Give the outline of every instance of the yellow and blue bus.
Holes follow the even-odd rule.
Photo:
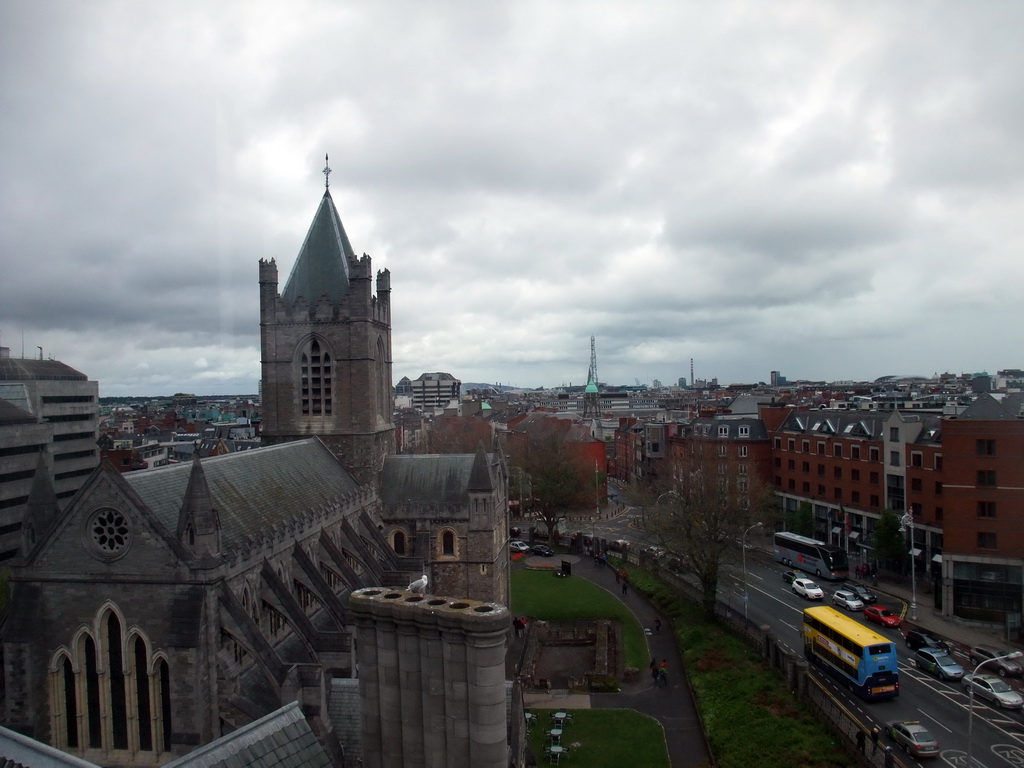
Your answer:
[[[846,686],[867,701],[876,701],[894,698],[899,695],[898,664],[895,644],[887,638],[848,616],[828,606],[818,606],[804,609],[802,632],[805,656],[826,670]]]

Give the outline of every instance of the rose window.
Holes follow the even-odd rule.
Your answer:
[[[130,528],[127,518],[121,513],[113,509],[103,509],[95,514],[90,524],[90,534],[93,542],[102,553],[108,555],[117,554],[127,547],[130,537]]]

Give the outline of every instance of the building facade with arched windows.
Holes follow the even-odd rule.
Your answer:
[[[354,633],[348,598],[353,591],[370,586],[403,586],[427,572],[432,593],[499,603],[508,602],[507,468],[500,449],[453,456],[394,456],[391,385],[390,276],[386,270],[376,275],[376,296],[372,295],[370,257],[355,258],[329,195],[325,193],[283,294],[278,293],[276,263],[259,262],[265,448],[121,475],[109,464],[100,465],[64,508],[49,487],[44,463],[22,524],[24,557],[12,565],[10,607],[0,629],[4,674],[3,725],[100,765],[159,766],[296,701],[335,766],[346,766],[346,754],[358,754],[360,734],[348,720],[331,721],[331,712],[358,710]]]

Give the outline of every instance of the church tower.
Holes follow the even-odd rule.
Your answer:
[[[375,296],[370,256],[356,258],[329,191],[329,166],[325,166],[326,189],[283,291],[279,293],[276,261],[259,260],[263,441],[271,444],[317,436],[333,451],[343,465],[361,484],[374,481],[383,467],[384,457],[394,452],[391,340],[390,273],[386,269],[376,273]]]

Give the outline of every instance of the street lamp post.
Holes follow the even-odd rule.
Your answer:
[[[900,519],[901,526],[900,533],[909,528],[910,534],[911,573],[912,579],[912,597],[910,609],[910,620],[917,621],[916,585],[916,560],[914,552],[915,548],[914,522],[912,512],[908,510]]]
[[[982,667],[988,664],[999,661],[1009,659],[1016,659],[1024,656],[1021,651],[1014,651],[1010,653],[985,660],[980,663],[976,666],[971,674],[971,679],[969,687],[969,719],[966,768],[972,768],[972,743],[974,688],[975,679]]]
[[[744,617],[746,620],[747,616],[748,593],[747,584],[746,553],[746,548],[745,539],[750,530],[761,526],[762,522],[756,522],[747,528],[744,532],[741,538],[742,559],[743,579],[743,595]]]

